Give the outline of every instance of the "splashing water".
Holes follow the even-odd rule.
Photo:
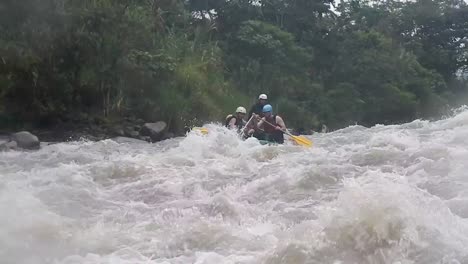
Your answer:
[[[211,132],[206,136],[193,132],[182,138],[168,140],[157,144],[119,143],[112,141],[64,143],[46,146],[35,152],[0,152],[0,263],[67,263],[156,263],[161,264],[278,263],[412,263],[468,263],[468,137],[468,109],[462,109],[453,116],[436,122],[418,120],[408,124],[368,128],[353,126],[332,133],[313,135],[314,147],[309,149],[293,145],[263,146],[254,140],[241,141],[233,133],[215,125],[208,126]]]

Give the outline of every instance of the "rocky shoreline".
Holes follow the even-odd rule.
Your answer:
[[[147,142],[152,143],[179,136],[168,131],[168,125],[163,121],[149,123],[142,120],[125,120],[118,123],[89,124],[71,123],[66,123],[58,125],[52,128],[44,129],[34,129],[19,131],[6,131],[0,132],[0,151],[14,150],[17,149],[32,150],[39,149],[42,142],[52,143],[84,140],[97,141],[107,139],[114,139],[118,142],[122,143],[127,142]]]
[[[40,148],[40,142],[37,136],[34,135],[27,131],[19,131],[21,132],[14,133],[10,135],[4,143],[0,143],[0,151],[12,150],[16,149],[20,149],[35,150]]]

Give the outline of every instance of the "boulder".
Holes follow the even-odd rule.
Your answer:
[[[137,131],[132,127],[127,127],[124,131],[125,136],[127,137],[138,138],[140,134],[138,131]]]
[[[139,132],[137,131],[131,131],[129,134],[130,137],[137,138],[139,137]]]
[[[162,139],[164,140],[172,138],[176,137],[175,136],[175,134],[170,132],[166,132],[166,134],[165,132]]]
[[[151,142],[151,138],[148,136],[140,136],[139,139],[146,142]]]
[[[158,121],[160,122],[152,123],[145,123],[141,129],[140,131],[140,135],[145,136],[149,136],[153,141],[157,141],[161,140],[167,127],[166,123],[162,121]]]
[[[124,134],[125,134],[123,129],[119,127],[115,127],[112,129],[112,133],[115,135],[120,136],[124,136]]]
[[[17,149],[17,143],[15,141],[11,141],[9,142],[0,144],[0,151],[5,151]]]
[[[29,132],[25,131],[22,131],[11,135],[11,141],[15,141],[17,145],[19,148],[28,149],[39,149],[40,147],[40,142],[37,136],[34,135]]]

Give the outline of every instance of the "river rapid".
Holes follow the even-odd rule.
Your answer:
[[[109,140],[95,142],[81,141],[49,145],[32,152],[13,151],[0,153],[0,264],[78,263],[175,264],[230,264],[329,263],[333,264],[362,263],[422,264],[431,263],[451,264],[468,263],[468,108],[462,108],[446,119],[434,122],[418,120],[402,125],[365,127],[353,126],[331,133],[309,136],[315,145],[309,149],[288,143],[282,146],[263,146],[254,140],[241,141],[234,133],[215,125],[206,125],[211,132],[206,136],[192,131],[186,137],[167,140],[156,144],[136,143],[119,143]]]

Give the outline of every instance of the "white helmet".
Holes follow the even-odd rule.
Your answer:
[[[245,114],[247,113],[245,108],[241,106],[236,109],[236,113],[240,113]]]
[[[266,94],[260,94],[258,99],[261,100],[259,99],[267,100],[268,98]]]

